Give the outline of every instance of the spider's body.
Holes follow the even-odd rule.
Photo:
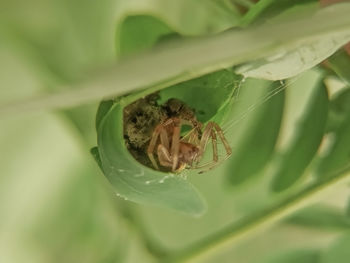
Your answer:
[[[167,113],[168,118],[164,121],[156,126],[152,134],[150,142],[147,149],[148,156],[154,168],[159,169],[157,162],[154,156],[154,152],[156,152],[160,166],[171,168],[172,172],[179,172],[186,168],[202,168],[204,167],[197,166],[205,151],[208,140],[211,138],[213,147],[213,161],[208,168],[210,169],[218,163],[217,142],[217,134],[224,145],[228,158],[231,154],[231,149],[219,125],[214,122],[209,122],[203,129],[203,124],[197,120],[193,110],[179,100],[175,99],[171,99],[163,106]],[[181,137],[181,127],[184,125],[189,126],[192,128],[186,135]]]

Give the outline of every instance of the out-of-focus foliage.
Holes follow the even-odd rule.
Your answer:
[[[321,9],[316,1],[262,0],[257,2],[245,0],[189,0],[179,1],[121,0],[83,1],[1,0],[0,5],[0,220],[0,262],[150,262],[172,260],[180,262],[197,258],[201,262],[333,262],[348,262],[349,220],[346,210],[348,198],[349,128],[348,100],[349,88],[348,55],[344,52],[333,53],[348,41],[350,20],[345,14],[350,4],[340,4]],[[159,89],[162,100],[176,96],[198,110],[198,118],[204,122],[213,119],[221,125],[233,151],[233,157],[212,170],[200,175],[189,170],[187,179],[177,177],[153,187],[137,176],[134,180],[107,171],[111,166],[102,163],[107,160],[119,167],[121,161],[131,171],[147,169],[135,161],[123,146],[121,108],[116,104],[99,115],[97,143],[95,124],[96,100],[106,95],[130,93],[124,101],[136,99]],[[56,108],[62,105],[78,105],[77,107],[57,112],[26,112],[19,101],[36,109]],[[192,187],[196,187],[207,203],[208,211],[198,218],[148,204],[153,204],[199,215],[205,208]],[[96,144],[101,155],[103,173],[88,152]],[[4,114],[7,105],[16,105],[21,115]],[[295,76],[281,83],[264,80],[259,78],[279,79]],[[152,171],[152,179],[163,179],[164,173]],[[143,205],[138,205],[119,198],[118,193]],[[243,78],[234,73],[243,72],[252,78]],[[329,61],[322,66],[316,64],[328,57]],[[99,82],[89,82],[95,76],[103,79]],[[307,205],[316,202],[322,204],[321,208]],[[89,87],[88,100],[82,87]],[[94,101],[88,105],[80,105],[80,101]],[[225,154],[220,144],[220,159]],[[128,180],[128,188],[121,185]],[[211,158],[209,149],[205,158]],[[166,71],[172,66],[176,71]],[[124,65],[136,65],[130,69]],[[62,97],[54,97],[64,91]]]

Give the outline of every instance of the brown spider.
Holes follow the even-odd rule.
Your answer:
[[[232,151],[219,125],[211,121],[206,126],[202,131],[203,124],[197,120],[192,109],[191,109],[178,99],[171,99],[165,104],[164,109],[166,110],[168,118],[164,121],[156,126],[152,134],[150,142],[147,149],[147,154],[155,169],[160,170],[154,156],[155,149],[157,154],[159,162],[161,166],[170,168],[174,172],[179,172],[188,167],[193,169],[198,168],[203,168],[206,166],[210,169],[218,163],[217,140],[217,133],[222,142],[226,151],[226,159],[231,155]],[[212,139],[213,151],[213,162],[208,165],[201,166],[197,166],[203,155],[210,137]],[[184,125],[189,126],[192,128],[185,136],[181,137],[181,127]]]

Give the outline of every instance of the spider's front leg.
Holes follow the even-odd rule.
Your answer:
[[[172,171],[175,172],[178,165],[179,154],[180,144],[180,140],[181,124],[181,120],[178,118],[172,118],[174,125],[172,138],[171,151],[172,167]]]
[[[151,160],[152,164],[155,168],[155,169],[159,170],[159,168],[153,154],[159,137],[160,137],[161,144],[166,148],[169,148],[169,142],[167,132],[166,132],[164,124],[160,124],[158,125],[157,125],[152,134],[151,140],[147,149],[147,153],[150,160]]]
[[[152,135],[150,143],[147,149],[148,156],[151,161],[153,166],[159,171],[159,168],[153,154],[157,145],[158,139],[160,136],[160,145],[165,148],[159,148],[162,150],[157,149],[158,159],[162,158],[162,162],[159,163],[164,166],[169,166],[167,165],[163,165],[162,163],[166,164],[170,160],[172,164],[170,167],[172,167],[172,171],[176,171],[178,165],[179,147],[180,142],[181,120],[175,117],[169,119],[163,123],[156,126]],[[168,135],[169,125],[172,131],[171,148],[170,150],[170,145]],[[169,153],[170,152],[170,156],[165,153],[165,149]]]
[[[200,166],[195,167],[198,168],[202,168],[208,166],[209,166],[208,170],[215,166],[218,162],[217,142],[217,138],[216,134],[218,134],[223,144],[226,151],[226,157],[223,159],[227,159],[232,153],[231,147],[229,145],[224,135],[222,130],[219,126],[219,125],[214,122],[209,122],[205,128],[202,135],[199,146],[200,150],[198,159],[199,161],[202,157],[205,151],[208,142],[210,137],[212,139],[213,153],[213,162],[206,165]]]

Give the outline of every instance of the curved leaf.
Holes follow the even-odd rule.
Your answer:
[[[114,105],[102,121],[98,133],[98,148],[103,172],[113,186],[118,195],[128,200],[143,204],[148,204],[170,208],[185,213],[198,216],[205,212],[206,206],[204,202],[194,187],[183,178],[177,175],[163,173],[144,166],[135,160],[128,151],[124,143],[123,130],[123,107],[128,104],[123,100]]]
[[[301,44],[293,50],[281,50],[270,56],[254,61],[242,65],[237,68],[236,72],[245,76],[246,77],[251,77],[272,80],[279,80],[289,78],[297,75],[315,66],[331,55],[348,42],[350,41],[350,34],[334,34],[326,37],[321,37],[310,42]],[[276,24],[293,19],[297,14],[300,16],[310,17],[314,15],[319,8],[319,5],[316,1],[308,4],[294,6],[276,17],[269,20],[268,22],[271,23]]]
[[[289,9],[294,9],[292,8],[298,5],[302,5],[304,6],[312,2],[317,2],[317,0],[260,0],[250,8],[248,12],[244,16],[241,20],[240,26],[241,25],[245,26],[255,22],[260,22],[260,23],[264,22],[272,17],[280,14]]]
[[[350,248],[349,250],[350,244],[350,235],[349,234],[345,235],[336,241],[330,248],[323,253],[321,255],[319,263],[345,263],[349,262],[350,254]]]
[[[246,77],[251,77],[272,80],[279,80],[293,77],[315,66],[320,63],[335,52],[341,47],[350,41],[350,35],[340,34],[342,35],[335,35],[330,38],[321,38],[313,42],[306,45],[300,45],[295,49],[288,52],[283,51],[275,54],[275,55],[249,63],[243,65],[237,68],[236,72],[245,76]]]
[[[320,205],[314,205],[297,212],[296,214],[287,219],[287,223],[295,224],[307,227],[322,229],[345,230],[350,230],[350,218],[342,211],[333,207],[324,206]]]
[[[157,86],[158,90],[180,82],[241,63],[273,55],[281,54],[281,50],[287,51],[296,49],[324,38],[331,39],[333,35],[343,34],[345,38],[349,33],[350,18],[348,16],[350,4],[345,3],[323,8],[311,17],[306,17],[297,15],[290,21],[283,21],[278,24],[264,24],[258,27],[254,27],[243,30],[235,30],[203,39],[190,40],[178,42],[137,57],[119,63],[100,74],[89,74],[95,77],[90,81],[82,82],[74,89],[32,98],[25,101],[13,101],[6,105],[0,105],[0,114],[22,112],[28,110],[62,108],[69,107],[108,97],[124,95],[134,91]],[[255,40],[259,37],[259,42]]]
[[[315,250],[308,250],[304,249],[306,250],[298,250],[288,251],[283,253],[279,253],[279,255],[277,256],[272,257],[262,261],[264,263],[315,263],[319,263],[319,252]]]
[[[350,89],[344,89],[336,97],[331,103],[333,112],[335,108],[337,113],[337,119],[336,124],[333,119],[333,129],[329,135],[331,136],[331,144],[326,151],[321,157],[316,168],[316,172],[320,179],[324,179],[329,176],[333,173],[342,168],[348,164],[350,160],[350,106]]]
[[[179,99],[195,110],[198,120],[204,123],[214,118],[219,124],[225,114],[219,118],[217,115],[218,111],[223,109],[228,103],[232,101],[234,91],[241,77],[237,75],[231,70],[221,70],[207,75],[174,85],[160,91],[161,100],[160,103],[167,101],[170,98],[175,98]]]
[[[340,50],[332,56],[327,60],[329,65],[339,77],[343,79],[349,86],[350,84],[350,56],[344,50]]]
[[[327,120],[328,104],[328,97],[327,90],[321,79],[313,87],[309,87],[313,89],[313,90],[308,101],[306,109],[303,111],[302,116],[298,119],[293,136],[288,147],[283,154],[282,157],[277,166],[272,183],[272,190],[277,192],[285,190],[291,186],[302,176],[303,172],[313,158],[317,151],[322,140]]]
[[[121,55],[130,54],[136,51],[138,52],[152,47],[158,40],[172,35],[195,36],[219,32],[237,25],[240,18],[239,12],[233,8],[226,8],[222,3],[209,0],[200,1],[196,0],[180,0],[176,1],[168,0],[149,0],[137,1],[123,0],[118,9],[117,21],[116,44],[117,55]]]
[[[276,95],[270,98],[255,111],[252,118],[252,122],[246,129],[238,145],[234,147],[234,151],[233,155],[229,161],[230,163],[228,167],[229,175],[229,179],[232,184],[238,184],[243,182],[253,176],[259,173],[259,172],[271,158],[278,136],[283,113],[284,101],[284,89]],[[276,92],[276,88],[282,88],[280,82],[270,83],[265,81],[265,94],[264,95]],[[261,80],[246,80],[242,88],[242,93],[250,84],[250,87],[256,89],[258,84],[262,85]],[[261,90],[263,87],[259,87]]]
[[[112,106],[113,106],[114,102],[113,100],[105,100],[100,103],[98,108],[97,111],[95,125],[96,131],[98,131],[100,125],[102,121],[102,120],[108,112]]]
[[[132,157],[127,148],[124,141],[123,126],[123,108],[130,103],[146,95],[142,92],[121,99],[117,102],[109,101],[103,101],[100,105],[96,119],[96,124],[98,131],[98,153],[94,147],[91,152],[97,162],[119,195],[129,200],[139,203],[156,205],[170,208],[187,213],[195,215],[199,215],[205,211],[205,206],[203,201],[191,184],[179,175],[170,174],[154,170],[141,164]],[[200,121],[205,122],[215,117],[218,112],[222,119],[224,110],[232,99],[236,79],[239,77],[231,71],[227,70],[223,70],[193,80],[176,85],[160,91],[160,99],[158,103],[161,104],[171,98],[176,98],[182,100],[194,109]]]
[[[118,18],[121,22],[130,15],[151,15],[162,21],[175,31],[183,35],[197,35],[220,32],[238,24],[240,17],[239,12],[233,8],[226,8],[220,1],[204,0],[180,0],[176,1],[168,0],[132,0],[122,0],[117,10],[118,14]]]
[[[142,15],[137,16],[130,16],[126,18],[121,26],[117,42],[119,41],[119,51],[121,55],[125,55],[130,54],[144,50],[153,46],[160,38],[168,35],[173,32],[166,24],[154,17],[150,16]]]

